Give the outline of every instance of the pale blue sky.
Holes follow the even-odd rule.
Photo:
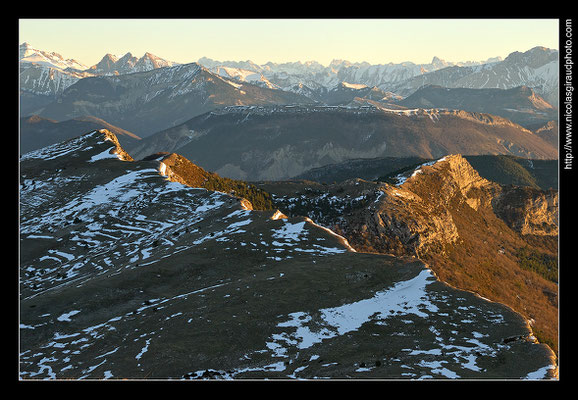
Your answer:
[[[19,43],[27,42],[34,48],[56,52],[67,58],[74,58],[88,66],[94,65],[107,53],[122,55],[129,51],[140,58],[147,51],[163,58],[181,63],[193,62],[204,56],[221,61],[229,60],[240,61],[250,60],[260,64],[267,62],[306,61],[314,60],[326,65],[334,59],[343,59],[355,62],[367,61],[373,64],[399,63],[405,61],[428,63],[436,56],[447,61],[479,61],[498,56],[504,58],[513,51],[525,51],[536,46],[558,49],[558,19],[495,19],[19,19]]]

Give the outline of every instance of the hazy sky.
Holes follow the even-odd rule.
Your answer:
[[[19,19],[19,43],[28,42],[33,48],[60,53],[64,58],[73,58],[88,66],[94,65],[107,53],[122,55],[130,51],[134,56],[140,57],[147,51],[165,59],[186,64],[205,56],[220,61],[241,61],[250,60],[259,64],[267,62],[306,61],[315,60],[326,66],[334,59],[343,59],[354,62],[366,61],[373,64],[399,63],[405,61],[428,63],[436,56],[447,61],[479,61],[498,56],[504,58],[513,51],[526,51],[536,46],[558,49],[558,19],[506,19],[497,19]]]

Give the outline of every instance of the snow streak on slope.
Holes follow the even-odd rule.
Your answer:
[[[387,361],[392,369],[397,368],[400,372],[398,378],[425,379],[439,378],[446,379],[462,378],[465,370],[466,374],[486,372],[486,360],[500,357],[512,347],[508,344],[495,340],[490,327],[506,323],[506,317],[498,310],[484,310],[481,304],[472,304],[469,299],[457,297],[457,308],[450,305],[452,295],[433,288],[436,278],[430,270],[425,269],[412,278],[397,282],[391,287],[377,292],[371,297],[333,307],[293,312],[279,318],[275,331],[266,342],[265,348],[244,355],[243,362],[269,354],[269,361],[260,366],[243,366],[230,370],[199,370],[188,373],[188,378],[207,378],[233,379],[248,373],[268,373],[273,372],[293,378],[312,373],[316,378],[331,377],[339,367],[340,362],[330,362],[327,355],[319,356],[327,347],[340,346],[353,338],[383,329],[390,329],[394,332],[388,340],[390,346],[400,338],[411,337],[419,326],[425,326],[430,339],[410,347],[399,346],[397,356]],[[352,372],[362,374],[378,371],[381,363],[369,365],[360,362]],[[547,366],[527,374],[526,379],[546,379],[553,366]],[[374,334],[372,340],[379,341],[381,335]],[[529,337],[520,339],[531,341],[536,339]],[[322,356],[325,363],[320,365]]]
[[[27,271],[31,277],[26,284],[37,287],[49,287],[70,279],[85,275],[95,270],[103,273],[115,265],[114,258],[126,260],[128,266],[156,261],[155,253],[169,254],[211,242],[230,243],[225,250],[246,246],[256,252],[263,252],[275,260],[290,258],[294,252],[301,253],[305,252],[319,255],[347,252],[330,244],[322,237],[307,247],[304,240],[298,240],[296,234],[307,238],[309,230],[317,228],[309,221],[290,222],[286,219],[270,219],[271,230],[270,237],[252,228],[251,213],[235,198],[225,194],[187,186],[166,180],[162,176],[162,163],[123,163],[127,167],[121,175],[105,174],[96,179],[84,174],[70,174],[68,169],[59,168],[44,179],[32,179],[24,177],[21,183],[21,209],[26,218],[21,219],[20,231],[22,238],[54,240],[58,246],[64,246],[56,232],[66,229],[67,245],[66,250],[56,251],[49,257],[44,255],[35,262],[31,260]],[[21,161],[52,161],[85,158],[79,161],[82,167],[105,168],[103,163],[113,162],[118,157],[100,132],[96,132],[25,154]],[[176,245],[180,232],[186,232],[189,241]],[[205,221],[211,221],[212,229],[201,229]],[[43,266],[43,274],[39,276],[37,262]],[[238,240],[238,234],[244,234],[245,240]]]

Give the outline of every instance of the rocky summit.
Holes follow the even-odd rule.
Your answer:
[[[153,379],[172,380],[203,379],[453,379],[546,379],[556,377],[556,359],[549,347],[537,341],[528,320],[511,308],[441,282],[427,264],[413,257],[356,252],[344,238],[305,217],[287,217],[278,211],[254,211],[238,196],[174,182],[159,159],[136,161],[121,148],[115,136],[102,129],[21,156],[20,283],[20,377],[24,380],[49,379]]]

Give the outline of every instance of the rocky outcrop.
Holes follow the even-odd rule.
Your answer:
[[[418,194],[431,202],[441,202],[447,205],[459,195],[458,199],[464,201],[473,209],[477,211],[481,206],[491,210],[512,229],[522,234],[543,235],[558,235],[558,194],[557,190],[546,191],[534,188],[510,185],[500,185],[482,178],[472,166],[460,155],[452,155],[441,159],[431,165],[426,165],[413,172],[412,176],[401,186]]]
[[[455,196],[460,195],[466,202],[471,207],[476,210],[481,206],[485,206],[489,204],[489,196],[498,191],[500,186],[481,177],[475,169],[460,154],[447,156],[430,163],[426,163],[414,170],[409,178],[403,183],[403,187],[420,194],[423,197],[431,202],[438,202],[441,200],[444,204],[448,204]]]
[[[360,180],[350,180],[337,185],[324,186],[322,191],[313,191],[299,197],[299,212],[314,215],[316,219],[346,237],[354,247],[360,250],[419,256],[432,251],[443,253],[446,246],[456,243],[461,235],[454,219],[463,217],[469,212],[493,213],[515,231],[522,234],[543,235],[557,235],[558,198],[557,191],[553,190],[547,192],[537,189],[501,185],[481,177],[462,155],[450,155],[434,161],[422,164],[395,177],[397,184],[377,183]],[[327,210],[323,211],[322,201],[327,195],[327,191],[335,193],[333,204],[327,204]],[[285,196],[276,200],[281,203],[287,201],[288,211],[296,211],[290,204],[298,201]],[[347,199],[364,198],[359,207]],[[331,208],[343,210],[341,214],[332,212]],[[275,187],[266,187],[275,193]]]
[[[500,195],[493,199],[492,204],[495,213],[513,229],[521,234],[554,236],[558,235],[558,206],[559,196],[557,190],[552,190],[544,191],[526,187],[509,186],[504,188]]]
[[[456,212],[456,206],[464,204],[475,210],[490,205],[493,193],[499,191],[499,186],[481,177],[461,155],[452,155],[433,162],[427,163],[398,177],[400,185],[396,186],[384,184],[380,187],[378,196],[374,201],[374,211],[365,214],[362,226],[352,228],[360,232],[360,237],[369,242],[387,242],[385,247],[377,245],[382,250],[395,253],[408,253],[418,256],[432,250],[443,252],[445,246],[456,242],[460,237],[452,214]]]
[[[432,209],[431,204],[412,191],[384,184],[377,191],[375,198],[366,210],[361,209],[346,218],[346,222],[339,224],[340,229],[349,239],[354,247],[365,250],[382,252],[394,254],[408,254],[417,255],[433,247],[442,247],[448,243],[453,243],[458,239],[459,235],[451,215],[445,207]]]
[[[111,149],[110,154],[115,154],[120,160],[125,161],[134,161],[132,157],[123,149],[116,135],[110,131],[106,129],[101,129],[97,131],[104,135],[105,140],[113,143],[115,147]]]

